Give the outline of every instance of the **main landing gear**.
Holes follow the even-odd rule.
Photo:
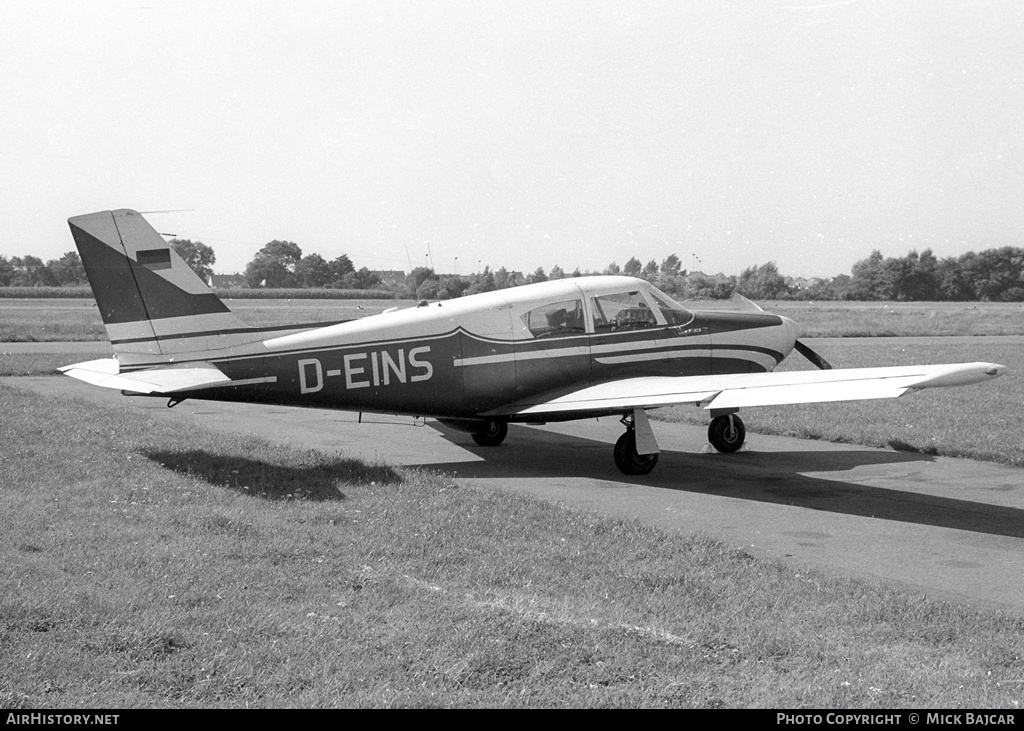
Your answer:
[[[508,427],[507,422],[501,421],[490,421],[485,423],[481,429],[471,432],[472,438],[479,446],[492,447],[500,445],[506,437],[508,432]]]
[[[717,451],[724,453],[731,453],[740,449],[745,439],[745,428],[742,420],[736,413],[716,416],[710,423],[708,430],[708,440]]]
[[[640,408],[622,417],[621,423],[627,428],[615,444],[614,453],[615,464],[622,473],[629,475],[645,475],[651,472],[658,462],[659,450],[645,412]],[[735,452],[743,445],[745,438],[745,428],[742,420],[736,413],[718,415],[712,419],[708,431],[708,439],[717,451],[725,453]]]
[[[626,427],[626,431],[616,442],[613,453],[615,464],[622,473],[629,475],[644,475],[650,473],[658,462],[659,452],[645,412],[640,409],[634,411],[632,415],[623,416],[621,422]]]

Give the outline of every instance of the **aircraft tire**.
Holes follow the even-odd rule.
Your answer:
[[[506,422],[502,421],[491,421],[486,424],[485,428],[479,431],[475,431],[471,435],[474,441],[480,446],[491,447],[499,446],[506,438],[508,431],[508,426]]]
[[[644,475],[650,473],[658,462],[658,454],[638,455],[636,448],[635,432],[631,429],[624,433],[616,442],[613,453],[615,464],[622,473],[629,475]]]
[[[708,429],[708,440],[717,451],[724,453],[731,453],[737,451],[743,445],[745,438],[745,427],[741,418],[734,413],[713,418]]]

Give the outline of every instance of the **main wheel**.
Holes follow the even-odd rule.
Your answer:
[[[659,454],[641,455],[637,453],[635,437],[635,432],[631,429],[623,434],[616,442],[613,453],[616,466],[626,475],[642,475],[650,473],[657,463]]]
[[[507,436],[508,428],[507,423],[503,421],[489,421],[482,430],[473,432],[471,436],[476,443],[481,446],[491,447],[500,445]]]
[[[745,438],[745,428],[743,422],[737,414],[729,414],[713,418],[708,429],[708,440],[717,451],[725,453],[731,453],[737,451],[743,445]]]

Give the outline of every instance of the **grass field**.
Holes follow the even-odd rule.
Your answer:
[[[790,317],[800,324],[805,337],[1024,335],[1024,307],[1019,303],[948,303],[800,302],[781,301],[762,303],[766,310]],[[94,301],[90,299],[0,299],[0,342],[105,340],[106,336]],[[407,307],[413,304],[408,300],[288,300],[226,299],[226,303],[246,323],[255,327],[267,327],[353,319],[380,312],[389,307]],[[737,309],[731,301],[684,302],[691,309]]]
[[[75,401],[53,402],[0,386],[0,490],[5,498],[0,525],[0,708],[261,707],[527,707],[1018,708],[1024,694],[1024,621],[764,561],[705,537],[688,537],[562,508],[521,496],[476,490],[445,477],[202,431],[183,421],[151,419],[128,406],[103,408]]]

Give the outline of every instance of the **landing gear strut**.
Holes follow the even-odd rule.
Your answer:
[[[725,453],[731,453],[737,451],[743,445],[745,438],[745,429],[742,419],[736,414],[726,414],[713,418],[708,429],[708,440],[717,451]]]
[[[508,432],[508,426],[506,422],[502,421],[489,421],[479,430],[471,433],[472,438],[479,446],[492,447],[500,445],[506,437]]]
[[[637,436],[635,426],[635,420],[633,416],[625,416],[621,420],[627,431],[617,440],[613,452],[615,464],[622,473],[629,475],[644,475],[650,473],[658,462],[659,453],[639,454],[637,450]]]

